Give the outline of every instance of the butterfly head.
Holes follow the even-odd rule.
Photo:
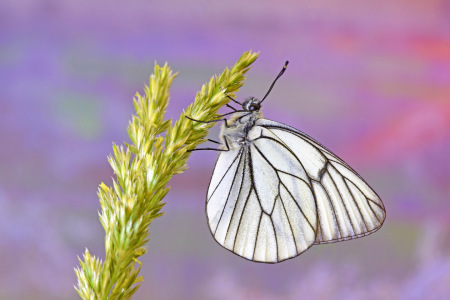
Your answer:
[[[258,99],[254,97],[250,97],[246,99],[242,105],[242,106],[245,111],[252,112],[257,112],[259,111],[261,107],[260,102],[262,102]]]

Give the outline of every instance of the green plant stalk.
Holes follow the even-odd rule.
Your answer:
[[[152,221],[162,215],[161,210],[165,203],[161,201],[169,191],[168,183],[172,176],[183,172],[187,167],[186,163],[190,155],[187,150],[195,148],[204,141],[209,130],[215,123],[201,123],[188,120],[185,115],[198,120],[216,120],[218,110],[231,100],[224,94],[232,96],[243,84],[244,76],[259,54],[248,51],[243,54],[231,69],[227,69],[219,76],[213,76],[208,84],[204,84],[196,96],[194,103],[187,107],[172,127],[172,121],[164,118],[169,100],[169,88],[175,76],[167,64],[162,67],[155,64],[154,73],[150,78],[149,85],[145,87],[143,97],[137,92],[133,101],[136,112],[129,123],[128,132],[131,143],[124,146],[113,145],[113,155],[107,158],[116,176],[111,188],[101,182],[98,192],[101,208],[99,215],[101,223],[105,231],[105,261],[94,256],[86,249],[82,259],[79,258],[79,267],[75,268],[78,284],[75,288],[82,299],[130,299],[144,279],[139,274],[141,263],[138,258],[147,252],[146,244],[149,240],[148,228]],[[166,131],[165,139],[160,135]]]

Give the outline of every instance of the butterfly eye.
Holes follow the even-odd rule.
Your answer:
[[[249,107],[249,111],[255,111],[259,109],[261,107],[257,104],[251,104]]]

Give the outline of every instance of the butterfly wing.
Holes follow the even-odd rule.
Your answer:
[[[310,180],[310,187],[314,195],[318,222],[316,239],[315,244],[335,242],[361,237],[374,232],[381,227],[385,219],[386,214],[384,206],[380,198],[366,182],[346,163],[318,142],[302,132],[284,124],[264,119],[259,119],[254,127],[252,139],[261,140],[269,139],[280,142],[295,155]],[[299,203],[303,203],[303,199],[298,199]]]
[[[315,140],[300,131],[284,124],[260,118],[247,136],[251,142],[247,145],[219,154],[208,191],[206,209],[209,227],[216,241],[228,250],[247,259],[259,262],[276,263],[299,255],[315,244],[335,242],[365,236],[379,229],[385,218],[385,209],[379,197],[351,167]]]
[[[269,263],[276,263],[297,256],[313,245],[316,240],[317,232],[317,214],[315,201],[310,180],[297,158],[282,142],[262,138],[240,148],[219,154],[208,191],[206,209],[210,230],[216,241],[224,247],[238,255],[250,260]]]

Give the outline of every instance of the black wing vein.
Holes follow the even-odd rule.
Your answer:
[[[318,232],[321,231],[317,239],[316,243],[326,243],[336,241],[351,239],[369,234],[380,228],[384,220],[385,214],[385,210],[381,201],[376,194],[358,173],[353,170],[350,166],[320,143],[302,132],[283,124],[276,126],[277,122],[262,119],[258,125],[270,131],[279,141],[271,137],[265,136],[259,137],[271,139],[281,144],[293,154],[300,162],[303,169],[306,170],[302,161],[304,158],[301,153],[284,143],[284,137],[289,138],[288,134],[278,135],[276,131],[279,130],[300,139],[314,149],[317,153],[322,155],[320,159],[323,165],[316,169],[318,173],[305,173],[311,182],[316,182],[311,188],[316,202],[317,214],[321,216],[317,220]],[[324,241],[323,223],[321,218],[326,216],[330,225],[332,239]],[[333,187],[336,200],[341,205],[339,218],[337,218],[337,211],[328,189]],[[347,180],[355,187],[364,198],[358,197],[358,200],[349,185]],[[357,182],[355,182],[342,173],[333,164],[339,165],[342,170],[352,175]],[[325,211],[319,208],[317,201],[325,201],[329,204],[324,206]],[[325,174],[327,174],[328,186],[323,185]],[[344,234],[341,226],[346,226],[348,233]],[[309,159],[317,154],[311,152]],[[369,190],[368,194],[363,192],[362,189]],[[363,213],[361,205],[364,207],[366,213]],[[319,200],[318,192],[321,196]],[[362,203],[367,200],[367,204]],[[371,217],[372,213],[375,218]],[[317,176],[314,178],[310,176]],[[371,198],[373,194],[374,199]]]
[[[222,218],[227,206],[231,193],[233,190],[233,186],[236,179],[237,173],[238,175],[240,165],[242,160],[242,157],[245,155],[240,155],[239,161],[235,172],[233,178],[230,190],[229,190],[227,198],[224,205],[224,209],[222,211],[221,215],[217,224],[216,230],[214,231],[214,235],[216,234],[217,230],[218,229],[221,222]],[[239,199],[239,195],[242,188],[242,183],[244,176],[242,176],[240,189],[237,199]],[[242,149],[241,151],[238,153],[242,153]]]
[[[233,161],[228,168],[226,172],[225,172],[220,180],[209,197],[208,200],[210,200],[212,196],[213,196],[215,192],[222,182],[233,165],[236,160],[239,156],[243,150],[241,149],[237,154]]]

